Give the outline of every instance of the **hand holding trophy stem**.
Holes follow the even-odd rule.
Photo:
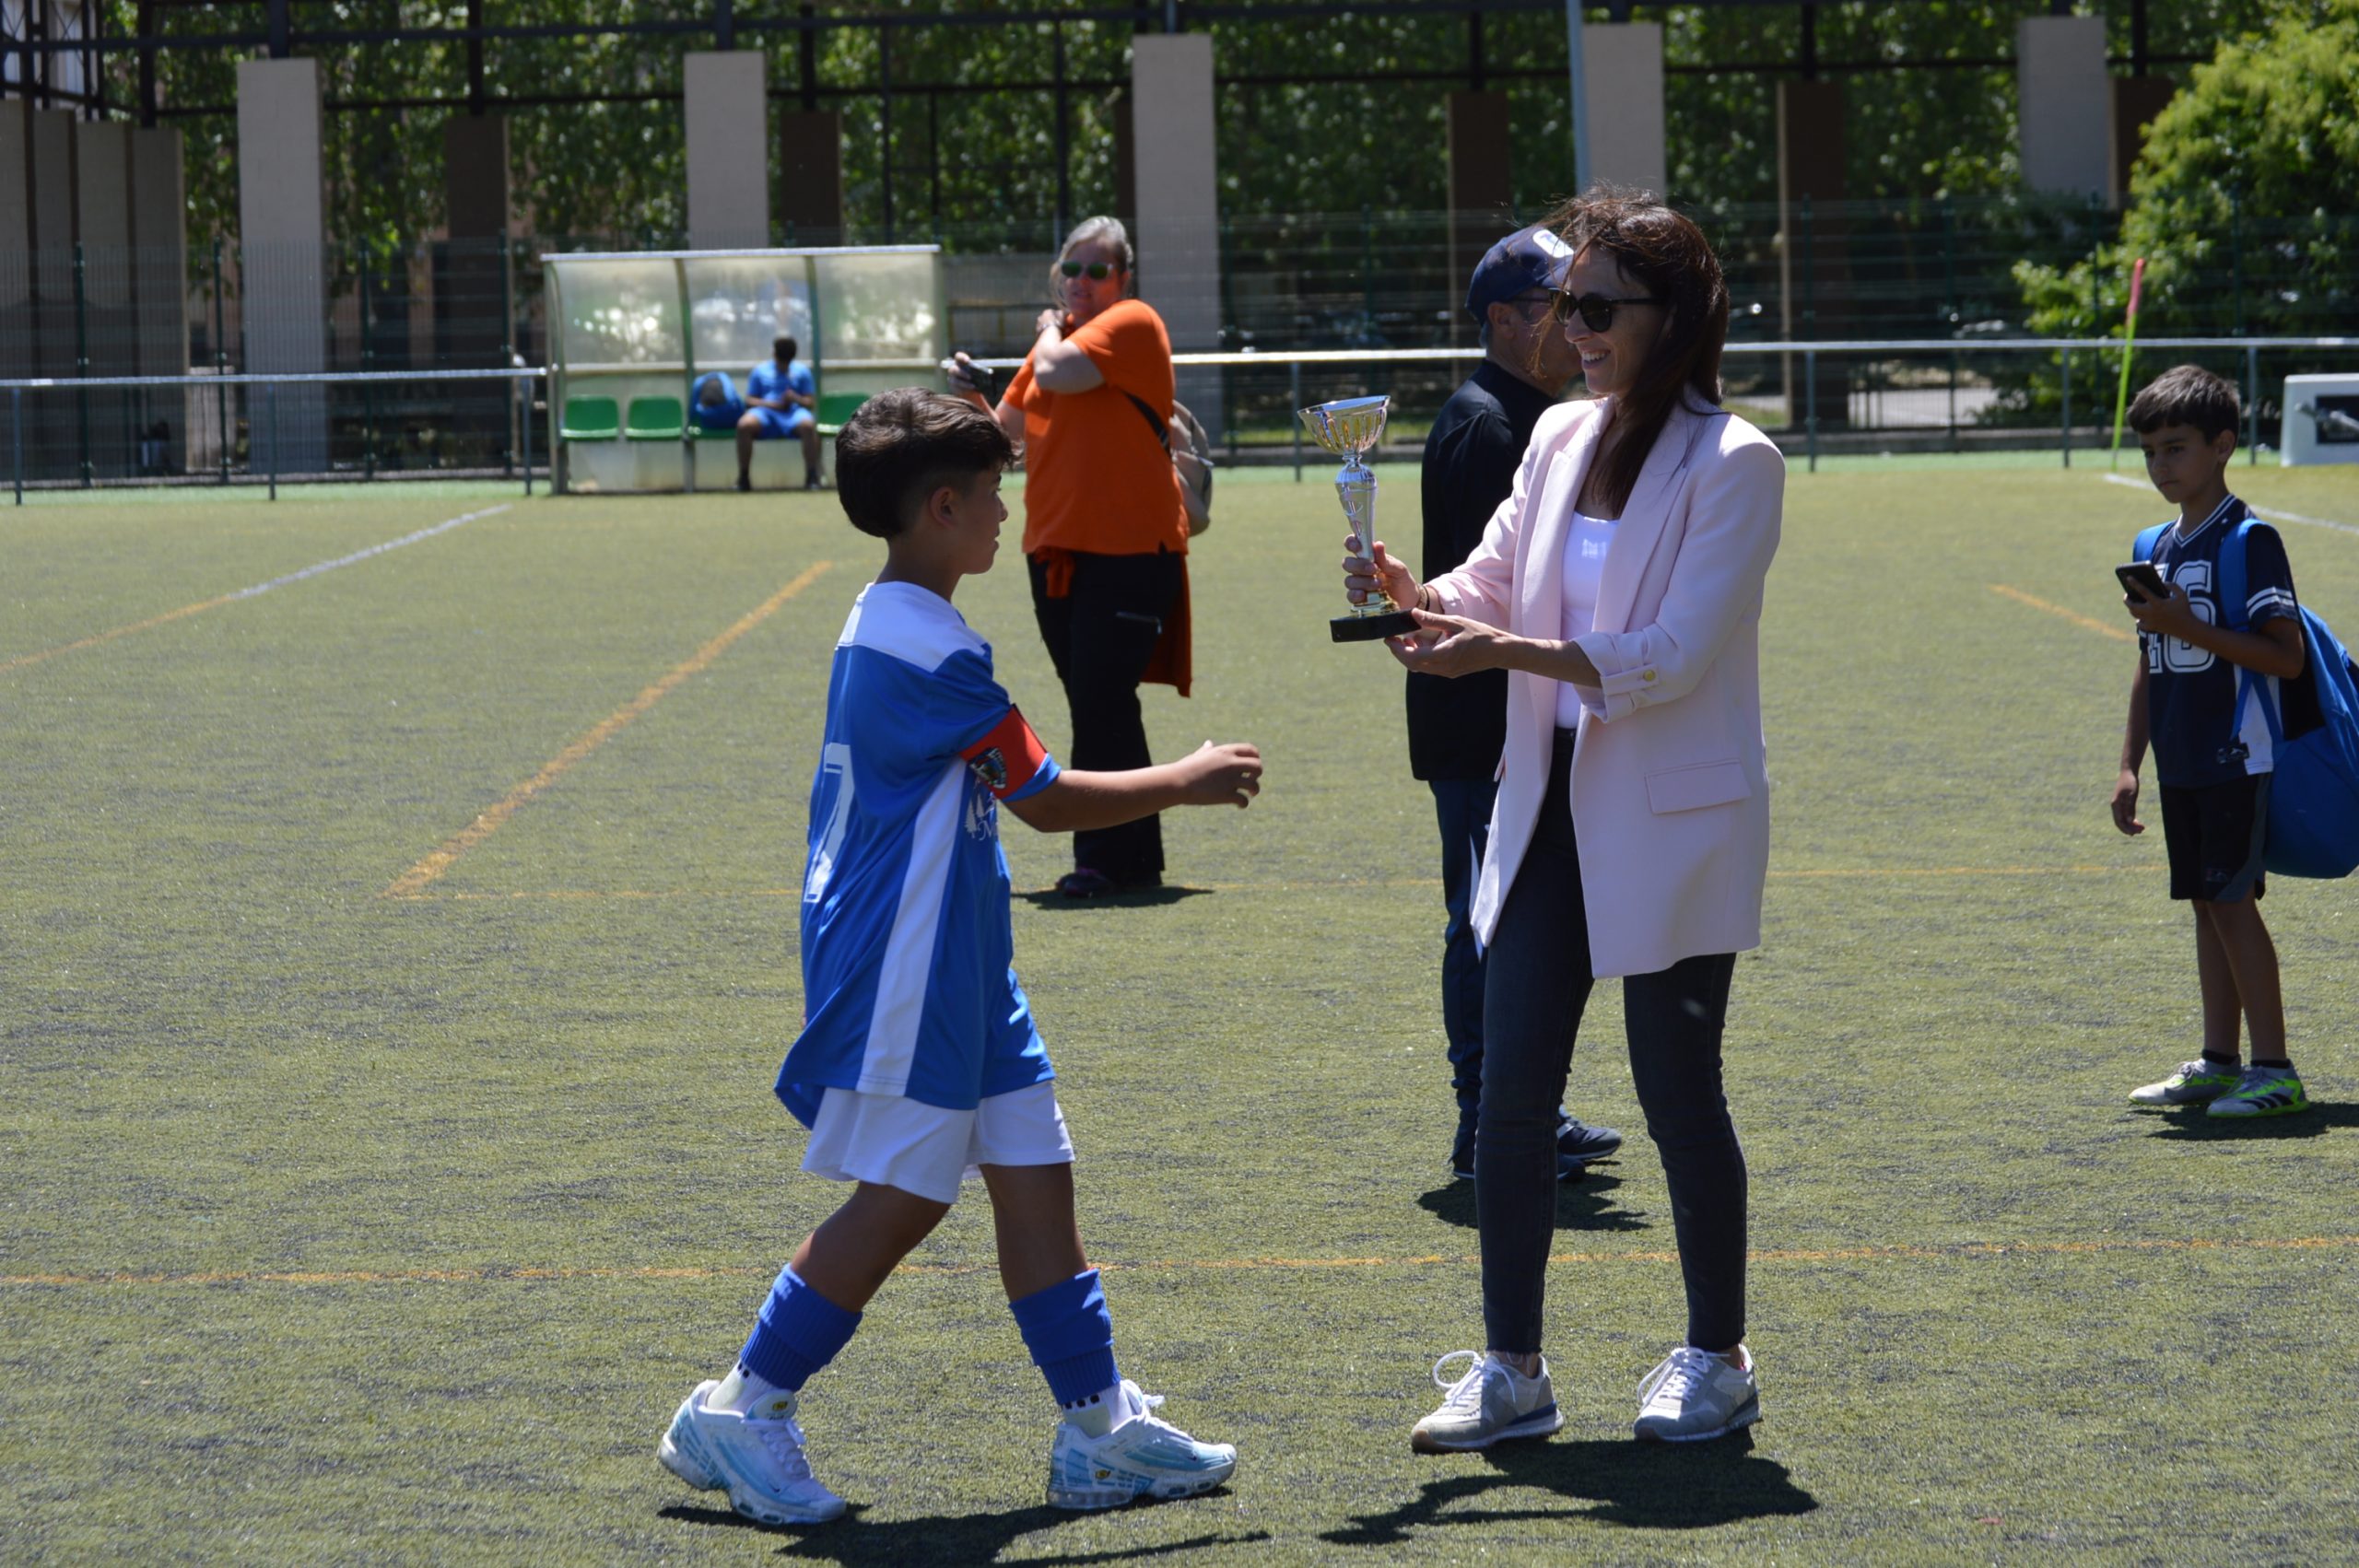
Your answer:
[[[1335,478],[1337,493],[1351,531],[1351,547],[1355,555],[1373,559],[1377,481],[1363,459],[1380,440],[1389,412],[1389,396],[1379,395],[1329,402],[1301,410],[1299,416],[1308,434],[1320,448],[1345,459]],[[1331,638],[1337,642],[1363,641],[1414,634],[1418,626],[1406,609],[1393,605],[1388,597],[1351,606],[1347,614],[1331,619]]]

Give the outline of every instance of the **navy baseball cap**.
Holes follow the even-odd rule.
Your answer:
[[[1478,322],[1485,322],[1488,305],[1515,298],[1532,290],[1556,288],[1574,256],[1571,248],[1545,225],[1534,224],[1503,238],[1488,250],[1475,267],[1465,302],[1466,312]]]

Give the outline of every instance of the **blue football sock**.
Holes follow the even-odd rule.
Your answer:
[[[824,1298],[788,1266],[782,1269],[760,1311],[759,1319],[739,1357],[743,1366],[764,1381],[789,1390],[799,1390],[812,1375],[827,1364],[853,1336],[862,1315],[847,1311]]]
[[[1009,1304],[1025,1342],[1060,1406],[1071,1408],[1084,1404],[1119,1383],[1110,1316],[1097,1270],[1093,1269]]]

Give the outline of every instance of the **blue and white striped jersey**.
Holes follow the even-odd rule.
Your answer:
[[[2268,716],[2261,708],[2281,713],[2278,678],[2262,677],[2238,724],[2236,713],[2240,668],[2185,640],[2140,633],[2147,673],[2150,736],[2159,782],[2179,788],[2201,787],[2274,770],[2274,759]],[[2197,617],[2214,626],[2232,622],[2218,602],[2219,558],[2223,544],[2249,509],[2231,494],[2189,534],[2174,526],[2162,531],[2152,561],[2165,580],[2187,590]],[[2247,531],[2245,622],[2254,630],[2269,619],[2297,614],[2294,586],[2283,542],[2274,528],[2259,523]]]
[[[814,1122],[826,1087],[899,1096],[954,1110],[1053,1077],[1012,964],[1009,871],[997,837],[997,800],[1021,799],[1047,787],[1059,772],[993,675],[991,650],[946,600],[909,583],[871,583],[856,602],[834,652],[821,760],[813,785],[801,924],[805,1022],[778,1076],[777,1094],[805,1126]]]

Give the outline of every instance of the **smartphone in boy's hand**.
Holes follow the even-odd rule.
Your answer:
[[[2151,561],[2140,561],[2116,567],[2115,571],[2128,596],[2125,602],[2134,606],[2142,600],[2167,601],[2170,597],[2170,591]]]

